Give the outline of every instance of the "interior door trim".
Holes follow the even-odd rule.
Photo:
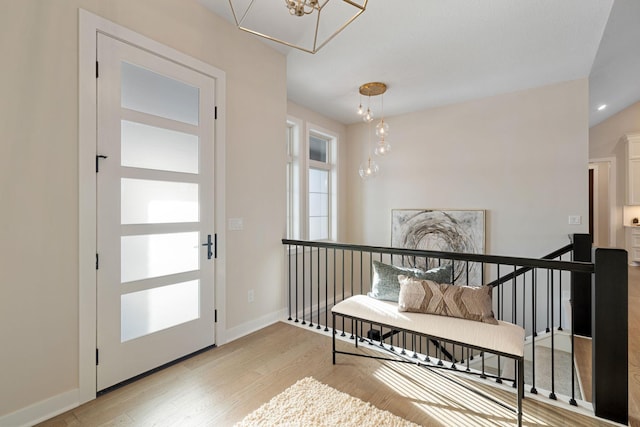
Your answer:
[[[219,238],[219,249],[215,271],[215,299],[217,306],[216,340],[218,345],[225,343],[225,278],[225,253],[224,249],[226,216],[225,211],[225,146],[226,76],[224,71],[85,10],[79,8],[79,85],[78,98],[79,114],[78,118],[79,148],[78,217],[79,233],[78,278],[79,282],[78,301],[79,318],[78,391],[78,401],[80,405],[96,397],[96,362],[95,358],[96,338],[96,224],[97,206],[95,158],[97,143],[96,55],[97,47],[97,34],[102,33],[198,71],[215,79],[215,88],[217,108],[217,118],[214,131],[215,151],[215,230]]]

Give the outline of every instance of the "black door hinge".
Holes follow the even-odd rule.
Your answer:
[[[96,254],[96,270],[100,269],[99,268],[99,256],[97,252]]]
[[[214,120],[217,120],[218,116],[218,110],[216,105],[214,108]]]
[[[214,323],[217,323],[218,319],[217,321],[217,309],[214,309]]]
[[[99,364],[99,349],[96,348],[96,366],[100,365]]]
[[[99,78],[99,63],[100,62],[96,61],[96,78]]]
[[[215,233],[214,236],[214,259],[217,259],[217,233]]]

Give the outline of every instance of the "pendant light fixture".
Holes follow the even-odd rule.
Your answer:
[[[379,166],[372,158],[371,142],[373,138],[371,128],[371,124],[374,118],[370,108],[370,100],[372,96],[383,95],[387,89],[387,84],[379,82],[372,82],[361,85],[359,89],[360,97],[360,103],[357,111],[365,123],[369,123],[368,134],[369,147],[368,148],[368,158],[360,165],[359,174],[365,180],[375,177],[379,170]],[[377,156],[383,156],[390,152],[391,146],[386,140],[389,130],[389,126],[384,120],[384,107],[383,96],[381,96],[381,120],[375,125],[375,134],[379,139],[374,152]],[[367,96],[367,109],[365,111],[362,105],[362,96]]]

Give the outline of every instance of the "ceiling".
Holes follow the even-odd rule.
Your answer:
[[[385,82],[389,87],[384,96],[384,112],[387,117],[556,83],[589,77],[590,91],[590,127],[640,100],[640,0],[395,0],[370,0],[363,14],[314,55],[251,35],[287,55],[287,99],[346,124],[359,122],[356,110],[360,96],[357,90],[361,84],[373,81]],[[258,2],[272,2],[279,12],[264,14],[267,23],[284,32],[297,17],[289,15],[285,7],[276,0],[254,0]],[[235,24],[228,0],[198,0],[212,11]],[[379,100],[372,98],[371,104],[374,115],[380,106]],[[606,103],[608,107],[600,112],[596,108]],[[232,0],[236,6],[248,0]]]

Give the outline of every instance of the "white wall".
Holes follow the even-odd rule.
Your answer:
[[[640,131],[640,102],[637,102],[597,125],[589,129],[589,157],[593,159],[610,157],[615,156],[615,152],[616,146],[621,137],[628,133],[634,133]]]
[[[0,420],[5,415],[53,397],[49,404],[55,406],[78,388],[78,287],[78,186],[78,7],[87,10],[226,71],[226,218],[244,218],[244,231],[227,231],[226,252],[226,300],[217,303],[224,308],[229,337],[237,336],[277,316],[284,307],[282,238],[285,230],[285,162],[282,147],[286,108],[286,58],[250,35],[239,31],[192,0],[24,0],[3,2],[0,17],[0,55],[3,59],[0,110],[0,307]],[[256,303],[247,303],[247,289],[254,289]],[[260,73],[255,72],[255,63],[260,63]]]
[[[350,242],[377,245],[388,245],[390,241],[391,210],[401,208],[483,209],[487,210],[486,223],[486,253],[506,255],[542,256],[568,243],[568,234],[588,232],[588,202],[588,82],[584,79],[384,119],[389,122],[392,151],[389,157],[378,159],[381,173],[371,182],[362,182],[358,175],[358,166],[367,154],[367,125],[357,124],[348,126],[348,221]],[[568,225],[568,215],[582,215],[582,226]]]

